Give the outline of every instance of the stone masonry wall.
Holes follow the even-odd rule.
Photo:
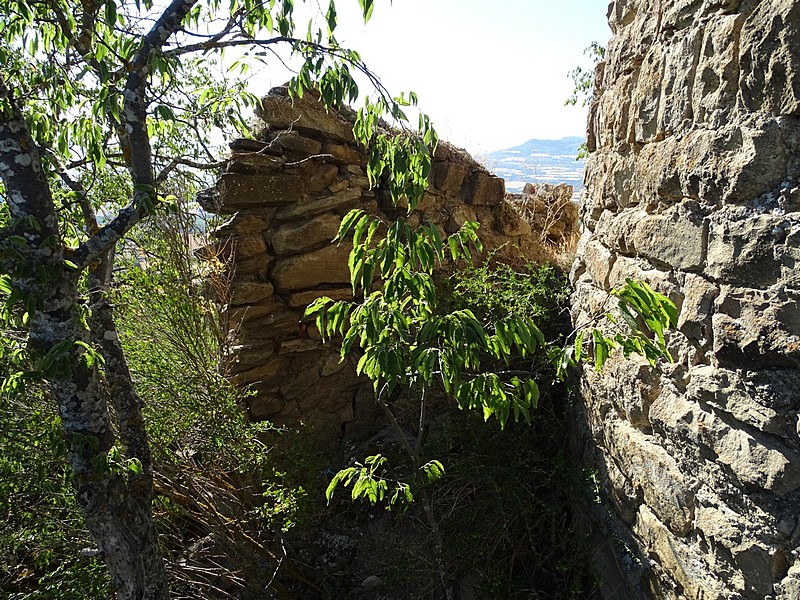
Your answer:
[[[800,424],[800,267],[800,2],[791,0],[616,0],[609,6],[609,20],[614,36],[600,70],[589,125],[586,188],[581,211],[585,228],[574,269],[573,318],[579,324],[609,304],[608,291],[631,277],[646,281],[675,301],[680,311],[679,332],[670,339],[675,363],[652,371],[645,362],[615,357],[600,374],[586,368],[582,377],[582,391],[606,497],[637,547],[647,575],[637,594],[606,589],[606,597],[627,598],[643,593],[652,598],[791,600],[800,599]],[[634,572],[637,551],[620,562]]]
[[[397,214],[381,189],[371,190],[365,174],[366,154],[354,144],[351,113],[326,112],[310,93],[293,103],[285,88],[276,88],[261,101],[257,140],[237,140],[231,144],[233,154],[217,185],[199,198],[205,209],[232,217],[213,234],[224,257],[230,259],[232,293],[228,312],[236,342],[227,364],[236,382],[253,390],[248,409],[252,419],[269,419],[276,423],[314,427],[316,439],[322,443],[337,440],[346,429],[369,420],[375,409],[370,385],[356,378],[353,359],[340,363],[336,347],[323,346],[314,327],[299,324],[305,307],[322,294],[337,299],[352,299],[347,261],[351,246],[331,244],[344,214],[356,206],[389,219]],[[539,199],[534,188],[505,202],[503,180],[493,176],[464,152],[442,142],[436,152],[430,182],[421,210],[409,219],[412,225],[421,219],[430,220],[448,234],[457,231],[466,220],[478,221],[485,249],[510,244],[531,260],[546,258],[551,248],[577,236],[577,205],[559,202],[573,193],[569,186],[542,188],[543,197]],[[538,221],[548,222],[546,235],[530,226]]]

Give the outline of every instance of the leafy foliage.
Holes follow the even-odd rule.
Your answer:
[[[430,442],[448,466],[447,476],[432,492],[436,514],[440,515],[446,562],[452,571],[460,573],[475,587],[479,597],[519,599],[537,597],[559,600],[585,600],[597,597],[594,593],[596,586],[591,565],[589,534],[574,513],[587,484],[568,445],[564,443],[572,414],[563,396],[564,388],[543,385],[540,406],[529,425],[511,423],[502,434],[485,427],[475,415],[457,412]]]
[[[80,551],[92,543],[83,525],[72,491],[72,476],[66,460],[66,448],[58,417],[40,386],[29,386],[25,406],[4,393],[0,401],[0,504],[0,587],[10,600],[40,600],[57,597],[74,600],[105,598],[109,592],[107,571],[101,562],[94,558],[80,556]]]
[[[470,244],[479,244],[474,223],[468,223],[457,233],[444,240],[433,224],[423,224],[415,232],[402,219],[390,224],[385,238],[373,245],[373,236],[380,225],[379,219],[354,210],[343,221],[337,238],[341,240],[353,229],[353,248],[349,260],[354,290],[363,290],[366,295],[362,304],[356,306],[344,301],[335,302],[325,297],[316,300],[306,311],[306,316],[314,318],[325,339],[343,335],[341,351],[343,360],[357,342],[362,351],[356,372],[366,374],[373,382],[376,392],[391,394],[397,386],[426,388],[436,381],[465,408],[481,409],[486,419],[496,416],[503,427],[511,412],[515,418],[528,417],[530,408],[535,405],[538,392],[534,382],[481,372],[481,357],[487,354],[499,360],[507,359],[514,349],[524,355],[534,352],[544,337],[531,319],[512,315],[494,324],[494,333],[488,332],[469,309],[439,315],[432,269],[445,259],[445,248],[449,249],[452,260],[471,259]],[[381,289],[371,291],[375,275],[383,282]]]
[[[589,103],[591,99],[595,82],[595,74],[597,65],[605,60],[605,53],[606,49],[597,42],[592,42],[584,51],[584,55],[588,55],[591,58],[593,65],[588,69],[578,66],[568,74],[573,83],[573,91],[569,98],[565,101],[565,105],[569,105],[576,106],[579,102],[582,107],[586,107]],[[580,145],[576,160],[586,159],[589,153],[586,142]]]
[[[240,398],[212,369],[221,348],[193,265],[166,260],[156,242],[143,243],[150,267],[132,262],[113,288],[114,248],[136,224],[179,200],[169,194],[193,178],[185,169],[217,169],[208,127],[246,126],[241,114],[256,102],[242,87],[252,61],[265,61],[271,45],[288,44],[306,60],[289,88],[297,97],[315,86],[328,108],[357,98],[354,72],[366,75],[378,95],[358,112],[354,137],[369,150],[367,174],[372,185],[386,182],[393,202],[413,212],[422,199],[438,137],[425,114],[412,132],[407,114],[417,106],[416,94],[391,96],[354,52],[342,48],[334,36],[338,13],[330,1],[321,26],[309,24],[307,35],[297,37],[292,0],[175,0],[162,6],[150,0],[87,2],[60,0],[0,0],[0,63],[0,118],[4,152],[24,147],[27,153],[4,176],[0,213],[2,319],[4,391],[22,394],[26,384],[44,378],[58,401],[77,483],[100,491],[108,482],[149,525],[152,469],[139,396],[147,402],[147,431],[155,440],[157,506],[173,550],[189,531],[206,531],[250,553],[242,570],[260,574],[274,557],[257,526],[282,517],[280,504],[293,499],[247,478],[264,467],[258,433],[237,411]],[[356,237],[350,259],[353,286],[364,298],[357,306],[322,300],[309,309],[327,340],[340,336],[348,351],[360,348],[359,370],[373,379],[378,400],[392,419],[390,397],[404,386],[420,389],[420,423],[425,423],[425,391],[438,384],[461,405],[505,425],[511,417],[528,421],[540,395],[529,373],[484,369],[486,359],[507,365],[513,356],[529,356],[543,348],[544,336],[530,317],[512,314],[485,325],[467,308],[441,313],[432,276],[434,267],[448,260],[470,262],[473,248],[480,252],[475,223],[446,239],[429,223],[414,231],[403,222],[383,223],[358,213],[344,221],[339,238]],[[443,476],[445,467],[436,460],[421,461],[422,426],[414,445],[402,435],[413,466],[410,483],[389,485],[380,455],[336,475],[358,498],[407,500],[418,494],[428,506],[425,484]],[[644,312],[658,296],[640,296],[642,307],[623,297],[654,333],[630,344],[630,351],[654,352],[665,347],[659,317]],[[160,598],[167,595],[154,534],[138,547],[137,558],[148,556]],[[119,569],[115,544],[103,544],[109,532],[94,521],[93,533],[105,553],[117,589],[128,574]],[[133,372],[116,352],[118,344],[109,294],[130,308],[120,332]],[[245,47],[246,55],[229,67],[234,74],[220,76],[208,57],[231,47]],[[53,420],[31,431],[31,440],[47,440]],[[33,402],[13,409],[18,423],[26,420],[26,408],[36,415]],[[244,490],[257,489],[263,502],[240,502]],[[86,571],[87,590],[103,588],[92,569]],[[371,18],[374,1],[359,0],[364,20]],[[119,514],[103,513],[105,523],[119,523]],[[194,582],[188,581],[186,595],[200,596]],[[72,402],[69,388],[83,394],[81,403]],[[596,354],[609,344],[602,336],[595,343]],[[19,462],[16,450],[6,468],[13,470]],[[84,413],[74,411],[77,404],[94,407]],[[389,132],[384,116],[401,129]],[[17,166],[36,175],[19,177]],[[122,386],[128,404],[118,403]],[[216,584],[206,579],[205,592]]]
[[[666,332],[677,327],[678,314],[675,304],[667,297],[655,291],[645,282],[627,279],[625,286],[611,291],[611,295],[619,299],[617,307],[619,317],[609,311],[600,315],[616,329],[612,337],[599,328],[589,328],[589,324],[585,324],[574,331],[574,343],[565,346],[553,355],[558,365],[558,377],[563,377],[566,369],[579,363],[586,357],[585,346],[591,344],[595,369],[600,371],[613,350],[619,348],[626,359],[633,354],[644,356],[653,367],[661,357],[673,363],[673,358],[667,346]],[[588,332],[590,339],[585,338]]]
[[[591,97],[594,84],[595,66],[605,59],[605,48],[596,42],[592,42],[584,51],[584,55],[589,56],[593,63],[591,68],[587,69],[579,66],[569,73],[569,77],[573,80],[574,87],[572,95],[565,101],[565,105],[576,105],[580,102],[583,107],[587,106]]]
[[[472,589],[478,597],[497,598],[545,597],[561,600],[595,598],[587,533],[573,513],[576,498],[586,487],[585,479],[565,440],[571,416],[564,386],[558,384],[545,346],[527,358],[511,357],[508,369],[535,372],[542,391],[537,410],[531,412],[531,423],[508,421],[503,431],[485,424],[482,413],[459,410],[437,384],[426,391],[426,426],[419,430],[419,390],[408,390],[391,401],[392,413],[411,442],[422,432],[421,463],[435,456],[447,469],[435,485],[429,485],[422,474],[414,492],[414,506],[406,507],[407,501],[391,505],[391,512],[381,511],[362,496],[362,503],[334,502],[328,511],[338,518],[329,526],[348,535],[348,524],[359,541],[359,556],[370,562],[366,568],[356,559],[345,576],[381,571],[386,598],[444,598],[448,586]],[[442,314],[469,308],[484,325],[508,313],[503,308],[505,300],[518,296],[526,301],[517,304],[513,312],[536,317],[536,322],[549,339],[570,331],[565,276],[544,266],[502,263],[498,253],[477,266],[463,263],[450,275],[446,270],[437,274],[437,297]],[[365,453],[380,452],[387,460],[377,475],[387,480],[390,490],[396,481],[410,481],[413,473],[397,435],[386,432],[379,443],[369,445]],[[442,545],[439,554],[432,526],[418,527],[425,514],[426,499],[441,535]],[[484,366],[489,370],[506,369],[503,363],[488,358]],[[352,499],[352,485],[335,496]],[[336,566],[336,574],[348,567]],[[445,579],[434,574],[444,571]]]
[[[447,307],[469,307],[483,323],[499,320],[509,314],[524,316],[538,322],[546,335],[553,340],[559,332],[561,313],[566,310],[565,305],[570,292],[567,277],[548,264],[512,264],[506,262],[495,253],[490,253],[484,261],[477,265],[468,264],[457,270],[440,284],[443,289],[443,304]]]

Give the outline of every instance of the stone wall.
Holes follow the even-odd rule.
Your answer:
[[[285,88],[275,88],[261,102],[256,140],[237,140],[231,144],[233,154],[216,187],[198,198],[205,209],[232,217],[215,232],[219,251],[229,260],[232,284],[229,311],[235,343],[227,364],[234,381],[253,390],[248,409],[252,419],[269,419],[280,424],[313,426],[318,442],[331,441],[375,416],[371,388],[356,377],[353,359],[340,363],[336,347],[323,346],[314,327],[299,324],[305,307],[314,299],[325,294],[335,299],[352,299],[347,261],[350,245],[331,245],[343,215],[357,206],[388,219],[398,216],[382,189],[371,190],[365,174],[366,154],[354,144],[350,111],[326,112],[310,93],[292,103]],[[571,195],[571,187],[551,189],[539,199],[534,188],[505,202],[503,180],[496,177],[462,151],[442,142],[436,152],[428,190],[419,211],[409,219],[412,224],[429,219],[448,234],[457,231],[467,219],[481,223],[479,234],[487,250],[505,245],[529,259],[546,259],[555,248],[576,237],[577,206],[558,202],[564,194]],[[531,228],[536,220],[548,222],[546,233]]]
[[[642,594],[655,598],[790,600],[800,599],[800,424],[800,268],[800,1],[788,0],[617,0],[609,6],[609,20],[614,36],[598,75],[596,94],[590,111],[586,189],[580,214],[586,227],[573,270],[573,318],[579,324],[609,305],[608,291],[630,277],[644,280],[673,299],[680,309],[679,332],[670,339],[675,363],[653,371],[643,362],[615,357],[600,374],[585,368],[581,386],[605,494],[622,533],[615,549],[625,548],[628,533],[633,545],[619,563],[631,574],[644,566],[645,580],[638,588],[605,588],[606,597],[627,598]]]

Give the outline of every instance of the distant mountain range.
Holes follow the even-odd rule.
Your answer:
[[[515,147],[490,153],[485,165],[497,175],[504,178],[506,182],[506,189],[511,192],[520,192],[526,183],[566,183],[573,186],[576,195],[583,189],[583,178],[584,160],[576,160],[581,145],[585,141],[583,137],[573,136],[555,140],[545,140],[533,139]]]

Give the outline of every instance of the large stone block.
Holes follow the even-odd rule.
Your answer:
[[[278,255],[293,254],[331,242],[336,236],[340,223],[340,218],[333,214],[327,213],[308,221],[297,223],[287,223],[278,228],[271,236],[271,242],[273,249]]]
[[[599,151],[589,157],[585,169],[586,187],[584,191],[580,211],[581,219],[584,225],[591,230],[595,230],[597,222],[604,211],[608,210],[615,214],[620,208],[625,208],[637,200],[633,197],[632,172],[629,168],[632,162],[614,153]]]
[[[720,295],[715,302],[715,313],[712,320],[714,336],[714,354],[721,365],[743,368],[776,367],[800,367],[800,308],[798,304],[798,292],[779,285],[765,290],[722,286]]]
[[[230,287],[230,305],[242,305],[258,303],[272,296],[273,292],[272,284],[252,281],[235,281]]]
[[[782,266],[775,256],[775,249],[787,240],[787,218],[781,215],[759,214],[737,207],[727,207],[713,214],[710,220],[707,265],[707,274],[723,283],[756,287],[768,287],[778,282],[782,274]]]
[[[212,250],[212,255],[221,260],[240,277],[252,275],[257,278],[265,276],[269,265],[273,257],[268,253],[265,238],[261,235],[244,235],[218,240]]]
[[[291,310],[284,306],[276,304],[273,309],[249,320],[247,325],[239,328],[238,337],[243,345],[260,343],[273,342],[288,338],[295,337],[299,334],[301,311]]]
[[[617,1],[609,5],[609,23],[616,36],[608,44],[607,55],[608,59],[609,75],[612,80],[641,63],[645,54],[655,44],[659,31],[659,23],[661,15],[660,4],[657,9],[649,2],[638,0]]]
[[[691,530],[693,515],[693,488],[697,484],[681,473],[674,459],[651,438],[630,426],[625,420],[609,421],[605,429],[605,441],[607,450],[617,465],[638,491],[647,506],[678,536],[685,536]]]
[[[239,236],[229,239],[220,250],[222,258],[229,258],[237,262],[241,262],[258,257],[265,257],[266,251],[266,243],[263,235],[247,235],[245,236]]]
[[[612,404],[619,417],[637,429],[647,434],[651,432],[649,417],[650,406],[658,394],[660,388],[657,374],[644,358],[634,356],[625,360],[620,353],[614,352],[600,373],[589,370],[584,376],[590,382],[595,394],[601,396]]]
[[[317,100],[312,92],[305,93],[303,98],[290,98],[286,87],[272,88],[268,95],[263,97],[260,105],[255,113],[275,129],[294,129],[327,136],[336,140],[347,142],[353,142],[352,124],[346,120],[337,111],[326,111],[323,105]]]
[[[226,372],[233,374],[249,370],[264,364],[268,362],[275,357],[275,345],[272,341],[253,344],[241,345],[237,345],[230,348],[223,361]]]
[[[636,225],[639,221],[648,217],[649,213],[633,208],[629,208],[618,212],[606,209],[600,214],[595,230],[597,239],[614,252],[635,257],[636,251],[632,238]]]
[[[682,597],[692,600],[734,600],[734,594],[726,590],[726,585],[708,569],[707,563],[689,545],[678,540],[647,506],[641,505],[633,530],[642,542],[645,549],[682,589]],[[660,581],[655,584],[659,593],[668,589],[666,581]]]
[[[718,556],[730,556],[731,560],[718,565],[730,573],[727,583],[742,598],[757,600],[768,597],[772,593],[775,576],[781,577],[780,554],[769,542],[759,540],[759,522],[750,514],[735,511],[716,497],[712,491],[704,487],[698,494],[698,501],[695,511],[695,527],[702,535],[703,541],[710,546],[709,550]]]
[[[487,173],[479,171],[474,171],[469,177],[462,190],[462,199],[469,204],[493,206],[499,204],[503,201],[505,194],[504,180]]]
[[[661,90],[662,100],[659,105],[658,126],[659,134],[664,138],[686,131],[693,123],[692,93],[702,41],[703,31],[692,28],[676,33],[672,43],[667,47],[666,52],[663,78]],[[699,4],[698,0],[694,0],[695,4]]]
[[[705,19],[703,30],[704,35],[700,51],[696,57],[695,80],[691,89],[693,117],[695,123],[709,122],[714,124],[715,111],[729,112],[735,105],[739,87],[739,63],[738,46],[731,42],[739,37],[745,17],[739,14],[733,15],[716,15]]]
[[[599,132],[597,138],[597,142],[599,150],[612,149],[623,144],[629,144],[632,140],[631,121],[630,117],[631,107],[631,99],[636,85],[636,75],[629,72],[623,73],[615,79],[607,72],[604,79],[609,82],[605,91],[598,101],[597,115]],[[609,70],[608,64],[605,69]]]
[[[217,184],[220,195],[224,200],[219,212],[223,214],[229,214],[241,209],[267,207],[295,203],[304,198],[305,190],[302,180],[296,176],[228,173],[223,175]]]
[[[438,161],[433,164],[431,175],[431,182],[434,188],[442,192],[453,195],[457,195],[461,189],[466,178],[469,173],[469,165],[461,163],[456,163],[440,162]]]
[[[646,143],[656,140],[659,134],[658,127],[658,116],[662,99],[661,90],[664,77],[664,63],[661,46],[655,45],[648,50],[639,69],[631,101],[631,107],[633,127],[633,139],[638,143]]]
[[[677,306],[681,306],[682,296],[675,272],[667,271],[656,268],[647,261],[641,258],[631,258],[624,256],[618,256],[614,263],[609,276],[609,285],[612,289],[624,286],[627,279],[632,279],[645,282],[655,290],[669,297]]]
[[[796,598],[800,598],[800,562],[797,562],[793,567],[789,569],[787,576],[776,587],[776,591],[779,593],[778,600],[792,600]]]
[[[689,370],[688,377],[687,395],[692,398],[729,414],[741,422],[766,432],[778,435],[785,435],[788,429],[787,404],[795,390],[781,386],[781,379],[776,377],[774,383],[757,373],[740,373],[705,365],[701,365]],[[800,384],[800,375],[795,378],[795,384]],[[787,395],[780,400],[782,393]],[[755,384],[760,379],[761,385]]]
[[[234,236],[258,234],[264,235],[269,228],[272,220],[272,216],[274,212],[275,208],[255,208],[246,210],[239,210],[224,223],[212,232],[211,237],[220,240],[226,240]]]
[[[676,393],[664,392],[651,404],[650,417],[653,426],[669,436],[688,439],[711,450],[718,462],[728,467],[740,485],[760,487],[781,496],[800,488],[800,456],[790,448],[776,441],[770,436],[759,434],[734,427],[715,413],[706,411],[696,402]]]
[[[235,383],[239,385],[260,384],[269,383],[286,378],[289,373],[289,368],[290,362],[287,358],[276,355],[272,356],[257,366],[251,369],[237,373],[232,378]]]
[[[643,215],[636,224],[631,237],[631,242],[637,253],[645,257],[655,264],[661,264],[667,268],[688,271],[700,269],[704,264],[706,252],[707,224],[698,204],[690,201],[681,203],[663,213],[655,215]]]
[[[363,152],[352,146],[328,143],[324,147],[324,153],[332,155],[332,160],[341,164],[351,165],[355,165],[363,167],[366,165],[366,157]]]
[[[682,33],[680,30],[685,30],[695,23],[698,17],[702,15],[701,9],[706,2],[703,0],[676,0],[669,3],[662,7],[663,12],[662,16],[661,25],[662,29],[669,31],[677,30]]]
[[[353,292],[351,287],[345,287],[327,288],[324,289],[295,292],[288,295],[288,304],[292,307],[305,307],[318,298],[325,296],[330,298],[335,301],[344,300],[348,301],[353,300]]]
[[[676,202],[683,198],[712,202],[739,203],[749,201],[778,186],[786,176],[786,152],[782,134],[776,123],[755,117],[746,124],[721,126],[714,129],[694,129],[681,138],[671,137],[657,143],[647,144],[637,156],[636,176],[638,194],[649,202],[661,200]]]
[[[457,205],[452,208],[449,219],[445,224],[444,229],[447,234],[452,234],[460,230],[463,225],[469,221],[475,222],[478,218],[475,211],[472,207],[465,205]],[[517,215],[516,222],[518,223],[521,221]],[[530,227],[528,227],[528,232],[530,232]],[[505,233],[511,235],[506,231]]]
[[[609,25],[614,34],[621,37],[622,33],[622,29],[630,25],[634,20],[636,16],[638,7],[636,2],[628,0],[615,0],[609,4],[607,16]]]
[[[238,152],[232,154],[226,168],[226,173],[263,174],[267,174],[279,172],[285,163],[282,157],[272,155],[261,152]]]
[[[275,219],[279,221],[293,220],[320,214],[326,212],[337,209],[346,208],[354,208],[362,197],[364,191],[360,188],[347,188],[334,194],[310,199],[308,201],[290,206],[281,207],[275,214]]]
[[[299,403],[309,399],[299,397],[309,391],[320,380],[319,369],[316,360],[309,360],[305,357],[294,357],[292,360],[292,377],[286,378],[285,382],[280,386],[280,391],[282,396],[289,400],[297,399]]]
[[[596,284],[605,289],[608,289],[609,281],[609,275],[616,259],[613,253],[597,240],[590,240],[584,247],[582,256],[585,266],[586,272]]]
[[[310,174],[306,182],[306,186],[310,194],[320,192],[335,182],[339,174],[339,170],[336,165],[327,163],[322,163],[315,169]]]
[[[779,115],[800,114],[800,48],[797,42],[800,37],[800,6],[793,0],[775,0],[759,3],[747,19],[741,34],[740,45],[740,80],[741,96],[748,109]]]
[[[351,247],[348,243],[341,245],[330,245],[309,253],[280,259],[276,263],[270,277],[277,290],[282,293],[299,290],[305,290],[325,285],[347,284],[351,281],[348,266],[348,258]]]
[[[691,274],[686,274],[682,288],[683,299],[677,324],[678,330],[695,343],[705,344],[711,339],[712,329],[712,319],[714,307],[714,299],[719,295],[719,288],[703,277]]]
[[[263,299],[256,303],[245,305],[231,307],[227,313],[230,323],[233,327],[251,329],[253,321],[261,321],[264,317],[282,313],[286,310],[282,302],[277,298],[270,296]]]
[[[297,131],[278,131],[274,136],[273,142],[282,148],[289,151],[307,155],[312,155],[319,154],[322,148],[322,144],[317,140],[300,135]]]

